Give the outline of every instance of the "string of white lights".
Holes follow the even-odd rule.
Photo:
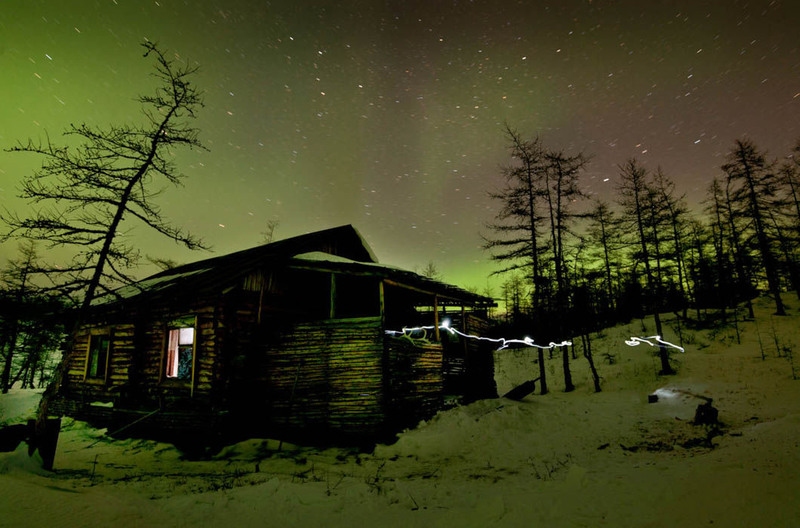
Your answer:
[[[458,335],[464,338],[495,343],[501,345],[496,350],[502,350],[509,347],[509,345],[516,344],[543,349],[550,349],[558,347],[571,346],[573,342],[565,340],[559,343],[551,342],[545,346],[537,344],[529,337],[525,337],[521,339],[489,338],[465,333],[451,327],[449,319],[445,319],[439,324],[439,329],[446,331],[453,335]],[[409,328],[405,326],[401,331],[389,330],[385,332],[390,335],[405,337],[412,339],[411,334],[422,332],[423,336],[420,340],[427,341],[427,332],[437,327],[432,325],[430,326],[422,326]]]
[[[509,345],[517,344],[540,349],[550,349],[572,345],[571,341],[565,340],[559,343],[551,342],[546,346],[537,344],[529,337],[525,337],[521,339],[491,338],[464,333],[450,326],[450,320],[444,319],[439,326],[439,330],[444,330],[453,335],[458,335],[464,338],[495,343],[500,345],[496,350],[502,350],[509,347]],[[411,340],[423,341],[428,342],[427,336],[427,332],[435,329],[437,326],[431,325],[430,326],[404,327],[401,331],[391,330],[386,330],[386,334],[394,336],[406,337]],[[629,346],[637,346],[642,343],[652,346],[664,346],[676,349],[682,353],[686,352],[684,348],[669,342],[663,340],[660,335],[645,337],[632,337],[624,342]],[[422,338],[413,338],[412,334],[422,332]],[[655,339],[656,343],[650,342]]]
[[[641,343],[649,344],[651,347],[660,346],[664,346],[673,348],[679,350],[682,354],[686,350],[682,347],[669,342],[665,341],[658,335],[653,336],[645,337],[642,338],[638,337],[632,337],[628,340],[625,340],[625,343],[629,346],[637,346]],[[655,340],[656,343],[651,342],[650,340]]]

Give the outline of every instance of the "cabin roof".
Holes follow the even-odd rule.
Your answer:
[[[420,292],[438,295],[446,302],[473,305],[494,305],[493,300],[458,287],[424,277],[415,273],[392,266],[380,264],[369,246],[357,230],[351,224],[318,231],[191,263],[160,272],[135,283],[121,287],[112,293],[95,299],[92,304],[98,308],[120,303],[148,300],[152,301],[166,295],[181,294],[201,295],[223,290],[235,284],[244,276],[260,269],[273,267],[303,269],[345,274],[374,276]]]

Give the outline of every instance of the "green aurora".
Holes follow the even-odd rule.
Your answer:
[[[177,57],[201,66],[195,82],[205,93],[206,105],[196,123],[207,151],[179,152],[177,164],[186,177],[184,188],[166,189],[159,202],[169,219],[203,237],[217,255],[259,244],[267,221],[278,219],[277,238],[349,223],[361,230],[381,261],[414,270],[433,260],[448,282],[483,289],[494,266],[481,248],[481,234],[498,209],[486,193],[503,185],[500,167],[510,162],[502,130],[504,121],[531,137],[538,134],[550,146],[594,156],[584,178],[584,191],[612,200],[618,164],[635,155],[650,168],[661,166],[697,204],[735,138],[747,136],[775,156],[785,156],[800,137],[800,42],[795,35],[800,5],[794,2],[694,2],[576,1],[558,2],[330,1],[278,0],[274,2],[11,0],[0,6],[0,147],[5,149],[29,138],[64,144],[61,133],[69,123],[127,123],[142,119],[134,97],[152,91],[151,63],[141,58],[140,42],[149,38]],[[2,151],[0,155],[0,206],[21,212],[28,206],[15,197],[18,182],[41,164],[40,158]],[[189,252],[135,226],[130,235],[144,254],[186,262],[211,255]],[[0,245],[2,260],[15,256],[16,242]]]

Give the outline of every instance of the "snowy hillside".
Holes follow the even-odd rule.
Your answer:
[[[552,527],[799,526],[800,508],[800,380],[794,380],[788,350],[796,355],[795,374],[800,375],[800,305],[790,302],[790,317],[772,317],[768,300],[757,302],[757,320],[739,324],[742,344],[737,344],[733,326],[722,331],[680,329],[687,353],[672,355],[677,376],[659,377],[652,347],[627,347],[624,339],[655,333],[637,321],[608,330],[592,342],[604,392],[594,394],[584,358],[572,361],[576,392],[563,394],[560,356],[548,361],[550,395],[530,395],[520,402],[502,399],[482,401],[446,411],[402,435],[394,445],[378,445],[371,454],[339,449],[316,450],[254,439],[228,447],[211,460],[187,461],[171,445],[142,440],[111,440],[83,424],[65,418],[52,473],[40,470],[23,445],[14,453],[0,453],[0,526],[383,526],[545,526]],[[502,392],[539,374],[529,350],[504,350],[496,353],[498,389]],[[14,391],[0,397],[0,423],[22,421],[36,406],[37,393]],[[697,406],[705,401],[699,397],[712,398],[722,424],[721,431],[691,424]],[[676,326],[663,337],[675,343],[680,339]],[[648,404],[648,395],[658,390],[659,401]],[[676,322],[665,314],[667,328]]]

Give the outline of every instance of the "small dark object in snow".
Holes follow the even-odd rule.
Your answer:
[[[20,443],[27,440],[29,436],[29,430],[27,426],[22,424],[18,425],[13,425],[2,427],[0,427],[0,452],[7,452],[14,451]]]
[[[29,419],[25,425],[22,424],[0,427],[0,451],[14,451],[19,444],[25,441],[28,445],[28,453],[30,457],[38,448],[42,461],[42,467],[48,471],[52,470],[61,422],[61,419],[47,419],[39,424],[33,419]]]
[[[525,397],[535,391],[535,383],[539,378],[527,381],[516,387],[512,389],[502,396],[504,398],[511,399],[517,401],[521,401]]]
[[[706,403],[701,404],[697,407],[693,423],[696,425],[713,425],[718,424],[718,410],[712,406],[710,398]]]
[[[648,397],[648,403],[655,403],[659,400],[658,395],[654,394],[649,394]]]
[[[46,418],[41,424],[33,420],[28,421],[28,427],[34,430],[34,436],[32,443],[29,447],[29,455],[33,454],[34,449],[38,450],[42,460],[42,466],[44,470],[52,471],[61,425],[61,418]]]

